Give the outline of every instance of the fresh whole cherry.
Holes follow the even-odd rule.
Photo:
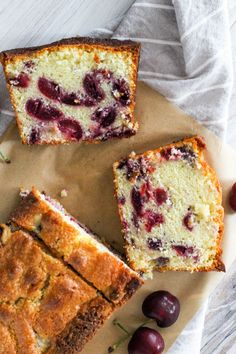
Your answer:
[[[162,337],[159,333],[159,332],[153,329],[146,327],[139,327],[134,333],[128,345],[128,353],[131,354],[160,354],[163,352],[164,348],[164,341]]]
[[[236,210],[236,183],[234,183],[231,189],[229,199],[229,203],[231,207],[235,212]]]
[[[180,311],[180,304],[178,299],[173,295],[166,291],[162,290],[151,293],[149,296],[147,296],[143,303],[142,308],[143,314],[147,317],[154,319],[159,327],[168,327],[175,323],[178,318]]]

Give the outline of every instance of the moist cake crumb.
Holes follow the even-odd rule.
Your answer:
[[[151,277],[153,270],[173,270],[204,271],[214,270],[223,271],[224,267],[221,257],[222,250],[220,246],[223,230],[223,215],[221,187],[214,171],[206,162],[203,155],[205,144],[201,137],[193,137],[141,154],[132,153],[126,158],[114,163],[115,187],[125,244],[126,255],[132,268],[137,271],[142,272]]]

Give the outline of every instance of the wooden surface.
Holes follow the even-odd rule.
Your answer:
[[[46,43],[64,37],[85,34],[93,30],[97,27],[104,27],[113,21],[118,23],[120,18],[134,1],[131,0],[39,0],[0,0],[0,50],[23,46],[36,45]],[[226,275],[224,282],[221,283],[209,300],[208,307],[202,339],[202,348],[201,353],[206,354],[236,354],[236,262],[231,269]],[[234,88],[230,106],[229,117],[229,122],[227,134],[227,141],[236,148],[236,89]],[[234,67],[236,73],[236,0],[228,0],[229,7]],[[4,109],[4,101],[8,99],[5,93],[1,91],[0,104]],[[180,350],[181,354],[190,354],[185,349],[183,339]],[[1,132],[5,122],[1,122],[0,127]],[[191,340],[191,330],[187,335]],[[192,347],[191,354],[196,353]],[[197,325],[197,318],[195,322]]]

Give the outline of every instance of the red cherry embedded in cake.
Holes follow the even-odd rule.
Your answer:
[[[194,247],[189,247],[181,245],[172,245],[172,248],[175,250],[178,255],[183,257],[187,257],[191,256],[194,252]]]
[[[79,123],[79,122],[76,121],[71,119],[63,119],[58,122],[58,127],[62,133],[64,133],[70,139],[79,141],[82,137],[83,134],[82,129]]]
[[[116,116],[117,115],[115,107],[106,107],[104,108],[98,108],[93,114],[91,118],[91,119],[100,123],[101,127],[105,128],[109,126],[114,123]]]
[[[30,80],[29,76],[25,73],[20,73],[18,76],[10,80],[10,84],[17,87],[23,88],[27,88],[29,85]]]
[[[55,100],[60,100],[61,93],[61,89],[59,85],[53,81],[45,78],[43,77],[42,77],[38,79],[38,87],[41,93],[48,98]]]
[[[234,183],[231,189],[229,199],[229,203],[231,207],[235,212],[236,210],[236,183]]]
[[[41,99],[28,99],[25,106],[26,110],[29,115],[42,121],[51,121],[58,120],[63,117],[63,113],[59,110],[56,108],[49,105],[45,105]]]
[[[139,327],[134,333],[128,345],[128,353],[131,354],[161,354],[163,351],[165,346],[164,341],[162,337],[159,332],[153,329],[146,327]]]
[[[162,290],[154,292],[148,296],[146,298],[143,303],[142,308],[143,313],[145,316],[156,320],[158,327],[168,327],[175,323],[178,318],[180,311],[180,304],[178,299],[173,295],[167,291]]]
[[[39,128],[32,128],[29,138],[29,144],[35,144],[39,143],[40,139],[40,132]]]
[[[86,74],[83,81],[83,86],[85,91],[90,97],[99,102],[100,101],[104,99],[105,95],[105,94],[103,90],[100,85],[100,83],[95,74]]]
[[[160,250],[160,249],[162,246],[162,241],[159,239],[152,237],[154,238],[148,238],[147,243],[149,249],[154,250]]]
[[[147,232],[151,232],[153,227],[160,224],[164,223],[164,218],[163,214],[154,212],[150,210],[149,210],[145,212],[145,217],[146,221],[145,226]]]
[[[130,92],[128,84],[124,79],[116,79],[113,84],[113,88],[112,93],[116,99],[118,101],[124,106],[128,105],[130,102]]]
[[[159,206],[166,202],[166,201],[168,198],[167,191],[162,188],[157,188],[154,192],[155,199],[157,203]]]
[[[131,193],[131,201],[134,208],[137,214],[140,215],[142,211],[143,203],[140,192],[139,191],[136,187],[133,187]]]
[[[190,231],[192,231],[194,227],[194,215],[191,211],[189,212],[184,216],[183,221],[184,226]]]

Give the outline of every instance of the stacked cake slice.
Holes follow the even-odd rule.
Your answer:
[[[65,266],[61,261],[50,255],[46,249],[28,233],[21,231],[12,232],[6,225],[1,225],[0,248],[0,267],[1,271],[0,284],[0,332],[1,336],[0,353],[16,354],[65,353],[77,353],[81,351],[84,345],[109,316],[113,310],[113,306],[79,276]]]
[[[86,227],[80,223],[65,211],[61,204],[55,200],[33,188],[33,189],[27,196],[23,197],[19,206],[12,215],[11,220],[26,230],[35,232],[38,237],[56,254],[72,267],[96,288],[104,294],[104,296],[115,304],[120,304],[127,301],[142,283],[140,277],[133,271]]]
[[[221,260],[222,251],[220,245],[223,232],[223,213],[221,188],[215,173],[204,160],[203,151],[206,145],[200,137],[193,137],[140,155],[132,154],[126,158],[114,164],[115,183],[120,215],[126,246],[126,254],[132,268],[150,275],[155,268],[160,271],[169,270],[180,270],[197,271],[224,270],[224,265]]]
[[[88,229],[67,213],[61,205],[55,200],[33,188],[31,192],[24,194],[20,204],[13,214],[7,226],[1,224],[0,231],[0,333],[4,339],[0,344],[0,353],[40,354],[45,353],[51,354],[60,353],[74,354],[81,351],[86,343],[118,307],[129,299],[141,285],[142,281],[138,274],[131,269]]]

